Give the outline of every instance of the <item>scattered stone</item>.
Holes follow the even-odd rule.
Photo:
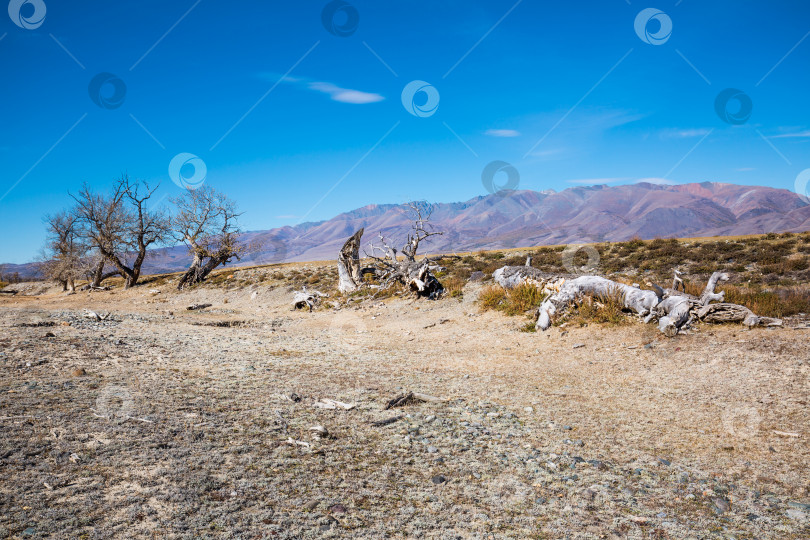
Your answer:
[[[431,482],[438,485],[446,482],[447,481],[446,477],[440,474],[436,475],[431,478]]]
[[[573,349],[577,349],[580,348],[585,347],[585,344],[583,343],[578,343],[572,346]]]
[[[328,508],[329,512],[330,512],[334,514],[346,514],[348,511],[345,506],[339,503],[333,505]]]
[[[666,466],[670,466],[671,462],[668,460],[659,457],[658,460],[660,463]]]
[[[56,337],[54,333],[50,332],[46,332],[44,336],[44,338],[52,338]]]
[[[427,452],[430,453],[437,453],[438,451],[438,449],[437,448],[433,446],[429,446],[427,449]]]
[[[86,369],[82,368],[77,368],[72,371],[71,375],[74,377],[82,377],[87,375]]]
[[[722,497],[716,497],[712,499],[712,500],[716,513],[721,514],[727,512],[730,508],[730,502]]]

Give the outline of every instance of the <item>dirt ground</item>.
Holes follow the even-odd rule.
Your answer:
[[[50,289],[0,298],[0,537],[142,538],[810,538],[810,385],[810,330],[703,326],[670,340],[658,334],[653,325],[558,327],[541,334],[519,331],[527,320],[479,310],[475,300],[479,285],[467,284],[462,297],[434,301],[393,298],[309,313],[290,310],[291,289],[258,283],[238,290],[203,288],[177,293],[170,284],[69,295]],[[385,410],[386,401],[409,391],[442,398]],[[83,316],[85,307],[108,317],[100,321]],[[321,408],[327,398],[355,407]],[[212,303],[206,310],[186,311],[186,305]],[[386,426],[371,423],[400,417]]]

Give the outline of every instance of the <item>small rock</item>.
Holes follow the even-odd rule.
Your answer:
[[[577,349],[580,348],[585,347],[585,344],[583,343],[578,343],[574,345],[573,344],[573,349]]]
[[[440,474],[436,475],[431,478],[431,482],[436,485],[444,483],[447,481],[446,477]]]
[[[730,503],[726,499],[719,497],[715,497],[712,501],[715,507],[715,511],[719,514],[726,512],[730,509]]]
[[[82,368],[77,368],[72,371],[71,375],[74,377],[82,377],[87,375],[86,369]]]
[[[334,514],[346,514],[347,510],[345,506],[339,503],[333,505],[329,507],[329,511]]]
[[[44,338],[51,338],[56,337],[54,333],[50,332],[46,332],[46,335],[45,333]]]
[[[438,449],[437,448],[433,446],[429,446],[427,449],[427,452],[430,453],[437,453],[438,451]]]
[[[791,519],[796,521],[803,522],[808,519],[808,515],[800,510],[793,508],[789,508],[791,509],[786,510],[785,515]]]
[[[524,407],[524,412],[528,413],[532,413],[534,409],[530,406]]]
[[[666,466],[668,466],[672,463],[670,461],[663,458],[658,458],[658,461],[662,464]]]
[[[304,509],[308,511],[312,511],[313,510],[318,506],[319,502],[318,500],[314,500],[307,503],[304,507]]]

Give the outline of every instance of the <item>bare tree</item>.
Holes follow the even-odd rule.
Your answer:
[[[125,278],[125,287],[128,288],[136,284],[140,276],[142,266],[150,246],[158,245],[165,241],[169,235],[169,225],[170,221],[162,210],[149,210],[146,206],[158,187],[151,188],[146,182],[131,181],[126,174],[116,181],[110,194],[106,195],[93,192],[86,183],[77,195],[72,197],[77,201],[77,213],[83,225],[83,233],[101,257],[95,269],[94,284],[104,278],[104,264],[109,263]]]
[[[186,244],[193,258],[191,265],[178,282],[178,289],[203,281],[217,267],[228,263],[234,258],[238,259],[247,252],[248,246],[239,240],[240,232],[237,219],[241,214],[236,212],[236,204],[225,195],[206,185],[197,189],[188,189],[181,197],[171,200],[177,206],[177,211],[172,221],[172,230],[177,239]]]
[[[400,252],[404,256],[403,260],[399,260],[397,249],[392,246],[390,241],[380,232],[379,237],[379,245],[369,244],[370,253],[366,252],[367,256],[374,260],[377,266],[377,275],[381,282],[380,288],[384,289],[396,282],[402,283],[421,296],[436,298],[445,290],[436,277],[430,272],[430,263],[435,262],[442,257],[431,258],[424,256],[421,260],[417,260],[417,252],[421,242],[432,236],[444,234],[434,230],[430,220],[433,210],[433,206],[423,201],[407,203],[408,212],[413,221],[412,228]]]
[[[78,217],[72,212],[63,211],[57,214],[46,216],[47,234],[46,244],[43,250],[41,269],[46,278],[56,281],[62,285],[63,291],[75,291],[75,280],[83,276],[84,270],[85,258],[88,248],[80,236]]]

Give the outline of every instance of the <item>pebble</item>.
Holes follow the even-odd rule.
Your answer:
[[[431,482],[434,484],[441,484],[447,481],[446,477],[440,474],[436,475],[431,478]]]
[[[718,514],[722,514],[730,509],[730,503],[726,499],[719,497],[715,497],[712,502],[713,502],[715,509]]]
[[[429,446],[427,449],[427,452],[430,453],[437,453],[438,451],[438,449],[437,448],[433,446]]]
[[[334,514],[343,514],[347,513],[347,510],[345,506],[339,503],[333,505],[329,507],[329,511]]]
[[[71,374],[74,377],[79,377],[86,376],[87,374],[86,370],[83,368],[78,368],[74,370],[73,370]]]

